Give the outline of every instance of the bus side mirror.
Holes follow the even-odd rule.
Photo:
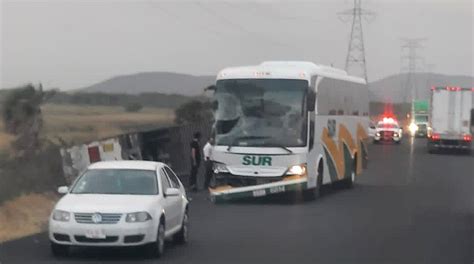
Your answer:
[[[310,90],[309,91],[307,97],[307,107],[308,111],[312,112],[315,111],[315,107],[316,93],[314,91]]]
[[[215,91],[216,90],[216,86],[214,85],[210,85],[208,86],[203,90],[206,91]]]

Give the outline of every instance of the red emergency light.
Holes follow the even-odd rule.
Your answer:
[[[388,123],[393,124],[391,123],[396,123],[395,119],[392,117],[383,117],[382,122],[384,123]]]
[[[474,87],[471,88],[467,87],[463,87],[465,88],[458,86],[447,86],[443,87],[435,86],[430,87],[431,91],[447,90],[448,91],[469,91],[469,90],[474,92]]]
[[[472,135],[468,134],[466,134],[463,136],[463,140],[469,142],[473,141],[472,140]]]
[[[451,91],[461,91],[461,87],[457,86],[448,86],[447,85],[446,90]]]

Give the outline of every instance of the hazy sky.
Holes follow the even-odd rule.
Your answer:
[[[253,64],[266,60],[307,60],[343,68],[347,51],[350,25],[339,20],[337,12],[351,8],[353,1],[348,0],[278,1],[160,1],[156,0],[140,1],[130,1],[29,0],[1,1],[1,87],[10,87],[29,82],[41,82],[47,87],[70,89],[86,86],[117,75],[148,71],[165,71],[187,73],[198,75],[214,75],[220,69],[227,66]],[[425,68],[439,73],[474,76],[474,25],[474,0],[365,0],[363,6],[377,13],[372,22],[364,22],[364,33],[368,65],[369,79],[374,80],[399,72],[401,68],[401,38],[423,37],[427,39],[420,53],[425,59]]]

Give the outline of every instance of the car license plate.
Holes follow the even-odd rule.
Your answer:
[[[263,190],[257,190],[253,191],[253,195],[254,197],[258,197],[265,196],[266,194],[266,193],[265,189],[261,189]]]
[[[275,186],[277,187],[273,187],[269,189],[270,193],[274,194],[277,193],[285,192],[285,186]]]
[[[86,232],[85,236],[90,239],[105,239],[106,237],[105,231],[101,229],[89,229],[91,230],[86,230]]]

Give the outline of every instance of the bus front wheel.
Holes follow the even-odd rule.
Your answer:
[[[323,174],[323,167],[322,162],[321,162],[318,167],[317,178],[317,184],[315,188],[308,189],[303,193],[303,197],[305,201],[309,201],[314,200],[320,197],[321,195],[322,182]]]

